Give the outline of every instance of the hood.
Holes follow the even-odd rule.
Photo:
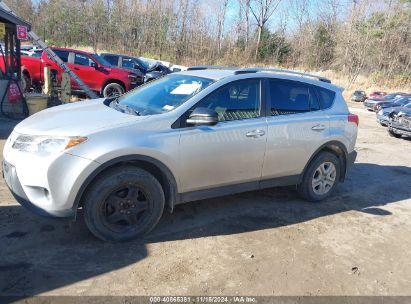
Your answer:
[[[21,134],[34,135],[69,136],[85,136],[103,129],[126,125],[130,123],[146,119],[149,116],[138,116],[122,113],[105,105],[103,99],[96,99],[98,100],[85,101],[54,107],[35,114],[24,120],[15,127],[14,131]]]

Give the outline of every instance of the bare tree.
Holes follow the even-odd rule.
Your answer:
[[[262,32],[265,26],[271,17],[278,7],[282,0],[251,0],[249,3],[250,10],[255,19],[257,23],[257,41],[255,53],[255,60],[258,56],[258,50],[260,45]]]

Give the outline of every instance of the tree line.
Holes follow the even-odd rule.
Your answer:
[[[206,1],[190,0],[7,0],[7,4],[15,10],[19,16],[32,23],[33,30],[51,45],[66,46],[90,46],[94,49],[150,57],[188,65],[203,64],[222,64],[240,66],[259,64],[314,70],[329,69],[344,72],[354,81],[359,74],[374,75],[381,77],[399,77],[408,83],[411,78],[411,0],[210,0]]]

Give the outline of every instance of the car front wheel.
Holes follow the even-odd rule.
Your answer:
[[[165,203],[164,193],[160,184],[156,178],[148,172],[142,169],[133,167],[119,167],[105,173],[93,183],[86,195],[84,205],[84,213],[86,225],[95,236],[103,240],[116,242],[121,241],[125,241],[141,237],[153,229],[158,222],[163,212]]]
[[[301,196],[305,199],[313,202],[322,200],[330,196],[334,191],[339,181],[341,166],[340,162],[336,155],[328,152],[321,152],[312,160],[304,174],[302,182],[298,187],[298,190]]]

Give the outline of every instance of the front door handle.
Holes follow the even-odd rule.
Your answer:
[[[313,126],[311,129],[315,131],[323,131],[327,128],[325,127],[327,126],[320,124]]]
[[[257,138],[261,136],[264,136],[265,135],[265,131],[261,130],[255,130],[251,131],[247,133],[246,134],[247,137],[250,137]]]

